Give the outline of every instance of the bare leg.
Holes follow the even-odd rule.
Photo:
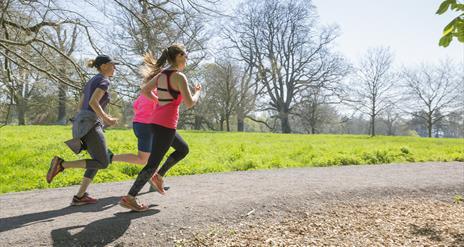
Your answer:
[[[76,160],[74,161],[64,161],[62,164],[63,168],[67,169],[68,168],[86,168],[86,161],[84,160]]]
[[[144,165],[146,164],[151,153],[147,152],[138,151],[138,153],[137,155],[133,154],[122,154],[114,155],[113,157],[113,161],[123,162],[135,164]]]
[[[80,198],[81,197],[82,197],[87,190],[88,187],[92,181],[92,179],[85,177],[83,177],[79,190],[76,196]]]

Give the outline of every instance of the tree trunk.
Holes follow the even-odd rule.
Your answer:
[[[224,129],[224,118],[220,117],[222,118],[219,120],[220,127],[220,131],[223,131]]]
[[[244,123],[245,115],[246,115],[241,107],[239,107],[241,106],[237,107],[237,112],[236,110],[237,116],[237,131],[239,132],[243,132],[244,130]]]
[[[238,118],[237,121],[237,131],[239,132],[243,132],[244,130],[244,119],[242,118]]]
[[[431,138],[432,136],[432,131],[433,127],[432,129],[433,126],[432,121],[432,117],[428,117],[427,125],[428,133],[428,137]]]
[[[289,121],[289,114],[286,112],[284,112],[280,114],[279,117],[281,121],[282,133],[291,133],[291,129]]]
[[[312,125],[311,128],[311,134],[316,134],[316,129],[314,125]]]
[[[200,130],[201,128],[201,116],[199,115],[195,115],[194,120],[194,129],[196,130]]]
[[[316,132],[316,128],[317,118],[316,113],[317,115],[317,105],[314,101],[311,105],[311,113],[310,120],[311,134],[315,134]]]
[[[393,136],[394,134],[393,127],[393,123],[389,122],[387,124],[387,135],[389,136]]]
[[[131,106],[125,103],[127,102],[123,101],[122,102],[121,114],[122,113],[120,120],[119,121],[120,125],[121,123],[124,127],[126,124],[128,119],[127,117],[129,113],[130,107]],[[66,121],[65,122],[66,124]]]
[[[375,136],[375,116],[371,116],[371,128],[370,132],[372,137]]]
[[[66,92],[67,88],[66,85],[60,83],[59,85],[58,98],[58,111],[57,124],[61,124],[62,125],[66,124]]]
[[[26,104],[25,100],[23,98],[19,98],[17,102],[17,109],[18,121],[18,125],[25,125],[25,120]]]
[[[230,117],[228,116],[226,116],[226,121],[225,119],[226,123],[226,128],[227,132],[230,132]]]

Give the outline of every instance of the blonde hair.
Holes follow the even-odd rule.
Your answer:
[[[91,59],[87,61],[86,64],[87,67],[91,68],[95,67],[95,59]]]
[[[145,53],[143,58],[144,64],[140,68],[139,72],[144,79],[143,82],[146,83],[154,77],[161,72],[162,67],[168,62],[169,64],[174,65],[176,56],[181,53],[185,53],[183,45],[179,44],[174,44],[169,47],[163,50],[160,57],[156,59],[151,51]]]
[[[96,61],[95,59],[91,59],[86,62],[86,66],[90,68],[94,68],[94,66],[97,70],[97,71],[101,72],[101,68],[96,66]]]

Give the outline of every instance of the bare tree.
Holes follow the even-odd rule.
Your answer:
[[[355,109],[369,116],[370,121],[369,132],[370,136],[375,136],[376,132],[375,124],[376,122],[376,118],[387,108],[396,102],[394,95],[394,88],[396,81],[396,76],[393,71],[392,65],[393,61],[393,56],[391,51],[387,48],[379,47],[381,48],[370,48],[355,68],[354,80],[351,85],[354,89],[352,105],[354,105]]]
[[[444,131],[444,137],[463,138],[464,138],[464,110],[462,109],[460,110],[454,111],[448,114],[445,120],[446,127]]]
[[[301,132],[305,133],[314,134],[322,133],[325,131],[330,131],[330,126],[335,124],[339,124],[340,120],[336,110],[331,104],[323,104],[317,97],[312,99],[316,101],[308,101],[301,105],[295,110],[299,113],[295,114],[297,117],[295,120],[297,126],[299,126]]]
[[[27,101],[34,88],[34,81],[45,77],[56,85],[64,85],[75,90],[79,90],[83,82],[87,79],[87,74],[82,65],[68,53],[64,52],[56,43],[51,42],[50,35],[57,29],[64,30],[68,28],[81,30],[91,42],[89,31],[90,24],[83,18],[73,11],[64,9],[57,4],[58,1],[45,0],[35,1],[1,1],[0,38],[0,54],[4,71],[4,76],[2,82],[9,92],[11,104],[16,106],[19,124],[25,124],[24,114],[27,110]],[[70,67],[69,73],[63,73],[63,67]]]
[[[344,61],[340,60],[338,64],[339,66],[336,70],[338,74],[334,72],[329,77],[319,81],[319,84],[310,87],[303,91],[301,95],[301,99],[295,108],[294,114],[306,125],[304,128],[307,133],[315,134],[320,133],[324,125],[328,124],[332,120],[328,120],[337,114],[333,114],[334,109],[329,106],[336,105],[348,100],[348,94],[347,90],[341,82],[341,81],[349,72],[350,68]]]
[[[238,98],[238,92],[235,87],[237,84],[238,79],[235,73],[234,74],[234,69],[231,63],[223,62],[219,62],[207,65],[205,79],[206,84],[210,85],[208,89],[207,95],[212,102],[217,106],[216,109],[220,111],[220,130],[223,130],[223,124],[225,121],[226,127],[226,131],[230,131],[230,119],[232,115],[235,111],[237,106]]]
[[[211,4],[216,1],[206,1],[200,4],[198,0],[186,1],[167,1],[161,0],[157,1],[135,0],[114,0],[110,2],[104,1],[100,2],[100,4],[89,1],[114,23],[114,27],[106,31],[105,35],[110,41],[110,46],[106,49],[111,51],[124,65],[119,67],[117,76],[118,82],[118,92],[123,92],[124,95],[134,98],[138,93],[141,80],[138,75],[142,55],[150,50],[157,57],[160,55],[163,49],[174,43],[181,43],[185,45],[189,55],[189,64],[186,73],[196,68],[199,62],[206,56],[204,44],[206,37],[204,31],[203,19],[205,14],[214,11],[205,7],[205,4]],[[113,8],[108,8],[109,4]]]
[[[324,110],[322,106],[329,103],[327,99],[328,96],[322,93],[322,88],[315,87],[310,89],[308,94],[302,102],[295,109],[294,114],[297,115],[304,126],[305,132],[313,134],[320,133],[319,128],[324,124],[326,115]]]
[[[216,2],[212,0],[166,1],[124,0],[112,0],[109,7],[108,1],[84,1],[80,3],[93,6],[95,10],[100,10],[114,21],[115,25],[109,26],[100,25],[97,21],[88,19],[82,10],[57,0],[19,1],[8,0],[1,1],[0,40],[0,56],[2,67],[2,80],[0,89],[9,92],[3,101],[21,108],[23,104],[20,98],[15,99],[14,95],[25,91],[20,89],[18,82],[12,80],[19,78],[16,67],[23,69],[29,73],[38,73],[40,77],[53,82],[50,89],[58,91],[58,122],[64,122],[66,110],[66,100],[70,92],[79,92],[89,75],[82,62],[72,56],[75,50],[86,53],[107,53],[121,57],[126,66],[118,67],[118,72],[112,92],[116,91],[118,96],[112,103],[117,105],[120,101],[128,100],[126,96],[133,97],[139,88],[138,66],[140,65],[140,55],[151,48],[156,53],[160,52],[158,48],[175,41],[186,44],[188,50],[193,53],[193,66],[205,55],[195,51],[203,51],[201,40],[203,28],[199,13],[215,13],[206,6]],[[103,36],[108,31],[112,36]],[[33,89],[29,84],[28,89]]]
[[[244,120],[254,107],[254,98],[250,90],[250,80],[247,70],[243,71],[241,67],[227,59],[223,59],[211,64],[204,65],[204,81],[206,85],[205,90],[205,98],[203,98],[203,102],[210,105],[209,109],[218,112],[219,129],[223,130],[224,122],[226,131],[231,131],[231,118],[236,115],[237,119],[237,131],[244,131]]]
[[[406,107],[406,111],[415,117],[423,120],[427,129],[427,136],[432,138],[434,126],[449,114],[463,105],[464,101],[463,84],[464,86],[464,78],[460,76],[455,66],[451,62],[447,61],[437,65],[422,65],[416,69],[405,69],[402,75],[405,87],[409,101]]]
[[[237,86],[238,96],[238,100],[236,108],[237,124],[237,131],[241,132],[244,131],[245,123],[245,118],[250,118],[250,114],[252,113],[255,108],[256,100],[256,96],[254,93],[255,84],[253,82],[253,67],[246,63],[243,67],[239,67],[237,72],[239,77],[239,81]]]
[[[336,37],[336,28],[332,27],[317,29],[316,24],[316,17],[314,9],[309,0],[287,1],[265,0],[267,1],[251,1],[238,7],[233,23],[230,28],[225,28],[224,36],[230,41],[232,47],[236,52],[237,58],[253,67],[256,85],[255,94],[260,96],[261,100],[258,106],[258,110],[266,112],[271,111],[280,121],[281,131],[285,133],[291,133],[289,118],[295,105],[301,98],[300,93],[309,87],[318,85],[321,80],[326,80],[334,74],[338,74],[339,58],[330,52],[330,45]]]
[[[65,27],[61,26],[54,27],[52,31],[43,34],[48,36],[47,40],[62,53],[71,58],[73,54],[77,47],[78,30],[78,26],[75,25],[69,29]],[[63,83],[58,83],[58,97],[57,118],[56,122],[59,124],[66,124],[67,120],[66,115],[66,111],[67,99],[68,95],[67,93],[69,86]],[[58,73],[62,75],[66,75],[71,68],[64,66],[67,64],[65,59],[63,57],[59,57],[57,63],[62,64],[58,68]]]
[[[396,131],[397,123],[401,118],[400,112],[396,105],[392,104],[389,104],[385,109],[383,112],[382,116],[382,120],[384,123],[386,127],[386,134],[390,136],[396,135]]]

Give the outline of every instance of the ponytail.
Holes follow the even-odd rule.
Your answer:
[[[161,55],[157,62],[157,66],[160,68],[164,66],[168,60],[168,48],[167,48],[163,50]]]
[[[168,62],[172,64],[175,62],[175,58],[177,54],[184,52],[183,46],[178,44],[174,44],[168,48],[164,48],[159,58],[156,60],[151,51],[145,53],[143,58],[144,64],[140,68],[139,72],[143,78],[143,83],[145,84],[158,74],[165,65]]]
[[[151,51],[148,52],[144,54],[144,59],[143,57],[144,63],[140,69],[140,73],[143,77],[144,79],[143,80],[144,84],[148,82],[150,80],[160,72],[162,67],[164,66],[167,60],[167,54],[164,49],[162,54],[158,60],[155,59]]]
[[[91,59],[87,61],[86,66],[90,68],[96,67],[95,66],[95,59]]]

